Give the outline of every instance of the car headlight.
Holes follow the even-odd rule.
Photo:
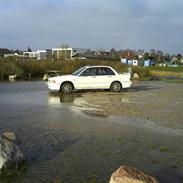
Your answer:
[[[56,80],[49,79],[48,82],[51,83],[56,83]]]
[[[56,83],[56,80],[52,80],[49,82],[53,83]]]

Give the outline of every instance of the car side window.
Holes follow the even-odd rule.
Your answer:
[[[97,72],[96,73],[97,69],[98,68],[89,68],[85,70],[81,75],[82,76],[95,76]]]
[[[103,75],[115,75],[115,73],[109,68],[102,68]]]
[[[103,71],[102,68],[98,67],[100,68],[97,68],[97,75],[103,75]]]

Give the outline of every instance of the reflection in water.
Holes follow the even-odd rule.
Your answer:
[[[56,93],[50,92],[48,98],[48,103],[51,105],[61,105],[63,103],[70,106],[70,110],[71,109],[74,111],[80,111],[85,114],[89,116],[98,117],[108,117],[108,116],[105,112],[105,111],[100,109],[100,107],[102,106],[98,105],[91,104],[84,99],[81,94],[75,93],[70,94]]]
[[[80,95],[72,94],[59,94],[60,102],[63,103],[74,103],[75,98],[80,97]]]
[[[74,103],[75,98],[80,96],[81,95],[71,94],[65,94],[50,92],[48,98],[48,103],[52,105],[64,103]]]
[[[17,80],[14,78],[9,78],[9,82],[15,82]]]
[[[55,105],[60,104],[60,100],[58,96],[58,95],[51,93],[49,93],[48,98],[48,104],[53,105]]]

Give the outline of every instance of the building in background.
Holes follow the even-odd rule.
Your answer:
[[[72,57],[72,59],[81,59],[79,60],[87,59],[87,53],[90,53],[91,51],[91,49],[79,48],[73,48]]]
[[[14,57],[12,58],[17,57],[21,56],[17,53],[7,53],[9,54],[4,54],[4,58],[7,58]]]
[[[73,48],[53,48],[52,51],[52,61],[56,61],[67,60],[72,60],[73,50]]]
[[[154,66],[155,64],[155,60],[149,59],[148,60],[144,60],[144,65],[145,67]]]
[[[35,51],[27,52],[23,52],[23,56],[26,60],[26,58],[29,59],[42,60],[46,60],[47,58],[47,50],[36,50],[38,51],[33,52]]]

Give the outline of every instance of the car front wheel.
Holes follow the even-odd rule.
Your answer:
[[[72,92],[73,90],[73,85],[71,83],[67,82],[65,83],[63,83],[61,87],[61,91],[64,93],[68,93],[67,94]]]
[[[121,83],[116,81],[117,82],[114,82],[111,84],[110,91],[114,92],[118,92],[121,91],[122,88]]]

